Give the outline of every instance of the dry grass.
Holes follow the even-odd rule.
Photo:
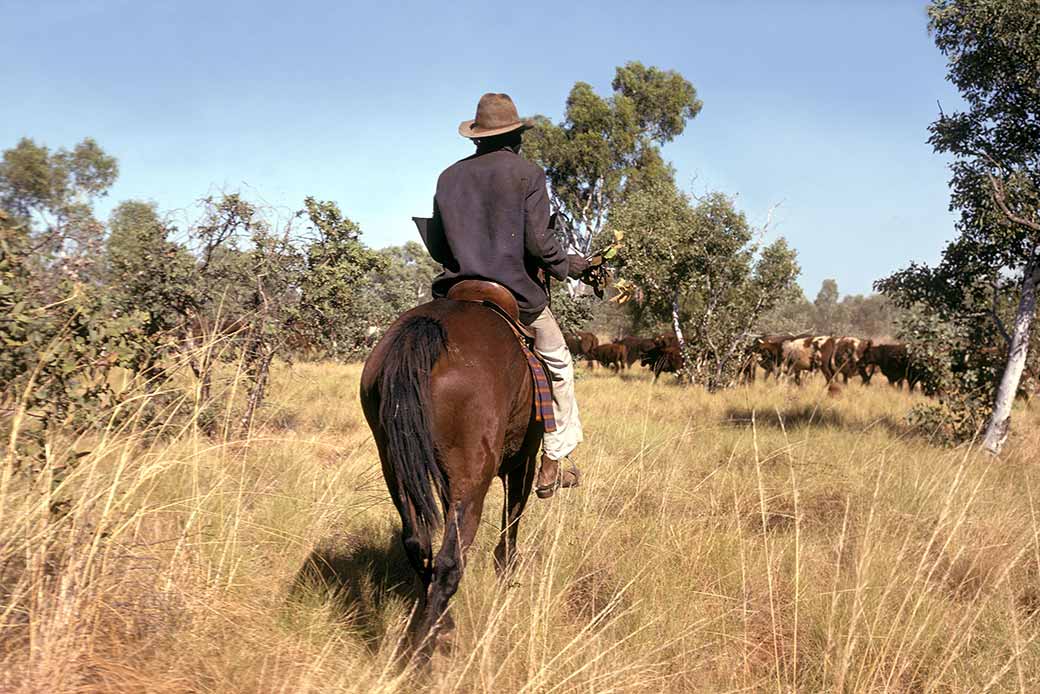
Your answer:
[[[632,374],[584,373],[578,388],[588,440],[576,458],[585,471],[585,484],[548,502],[533,499],[520,529],[521,564],[508,586],[496,581],[492,562],[502,491],[494,489],[453,609],[458,628],[453,652],[436,659],[429,673],[399,672],[392,664],[411,602],[411,576],[396,538],[397,522],[357,400],[358,365],[303,364],[278,369],[261,424],[248,440],[217,443],[186,427],[147,440],[127,430],[102,432],[74,445],[90,451],[58,493],[73,503],[62,519],[49,514],[48,480],[31,485],[5,471],[0,516],[0,689],[15,692],[482,692],[718,692],[722,691],[895,692],[1037,691],[1040,687],[1040,529],[1036,497],[1040,489],[1040,450],[1035,407],[1016,415],[1017,438],[1002,461],[933,446],[926,432],[907,430],[900,418],[917,395],[853,386],[831,399],[818,383],[802,389],[764,385],[713,395]]]

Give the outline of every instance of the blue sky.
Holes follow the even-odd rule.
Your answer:
[[[153,200],[181,224],[196,217],[195,199],[218,190],[238,190],[274,205],[296,210],[306,195],[333,200],[362,227],[367,242],[380,247],[416,237],[409,216],[429,213],[436,175],[472,149],[455,131],[484,91],[508,91],[524,115],[543,114],[559,120],[569,88],[580,79],[606,94],[615,66],[634,60],[679,71],[694,84],[705,108],[663,152],[677,167],[680,183],[697,194],[713,188],[732,194],[753,223],[762,223],[770,206],[780,201],[770,233],[784,235],[800,254],[803,286],[811,299],[824,278],[835,277],[843,294],[868,292],[873,281],[914,260],[934,261],[954,230],[949,211],[946,163],[927,146],[927,128],[941,105],[948,110],[959,102],[945,78],[945,63],[927,34],[925,3],[914,0],[547,3],[288,2],[150,2],[127,0],[0,0],[4,39],[0,43],[0,149],[12,146],[24,135],[55,148],[91,136],[120,161],[121,175],[102,211],[129,197]]]

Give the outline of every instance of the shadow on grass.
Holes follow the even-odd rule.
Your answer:
[[[765,427],[792,429],[808,426],[825,427],[846,427],[845,418],[837,411],[810,404],[777,412],[771,409],[753,409],[745,407],[730,407],[725,414],[725,421],[731,424],[739,426],[750,426],[753,413],[756,426]]]
[[[862,421],[848,421],[842,413],[834,409],[811,404],[785,410],[759,409],[754,410],[755,426],[789,430],[808,427],[831,428],[839,428],[862,432],[877,428],[882,428],[895,438],[914,436],[924,437],[928,435],[919,429],[912,427],[903,420],[889,416],[879,418],[864,426]],[[750,426],[752,419],[752,409],[745,407],[730,407],[725,414],[725,422],[735,426]]]
[[[312,595],[324,604],[329,604],[341,618],[356,630],[373,652],[377,649],[387,633],[393,619],[387,608],[392,601],[402,602],[409,610],[416,598],[414,573],[406,557],[398,531],[388,538],[382,532],[362,529],[347,536],[324,540],[318,543],[297,572],[291,591],[291,597],[300,600]]]

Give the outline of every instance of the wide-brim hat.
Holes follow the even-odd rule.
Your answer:
[[[480,99],[477,106],[475,119],[463,121],[459,126],[459,132],[462,136],[473,139],[490,137],[500,135],[520,129],[525,130],[533,127],[533,122],[529,119],[521,119],[514,103],[508,95],[503,93],[486,93]]]

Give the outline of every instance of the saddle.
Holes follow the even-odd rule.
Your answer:
[[[512,329],[531,342],[535,339],[533,332],[519,321],[519,309],[517,301],[511,292],[504,286],[495,282],[483,280],[461,280],[453,285],[449,290],[446,298],[458,301],[467,301],[480,303],[492,309],[508,322]]]

